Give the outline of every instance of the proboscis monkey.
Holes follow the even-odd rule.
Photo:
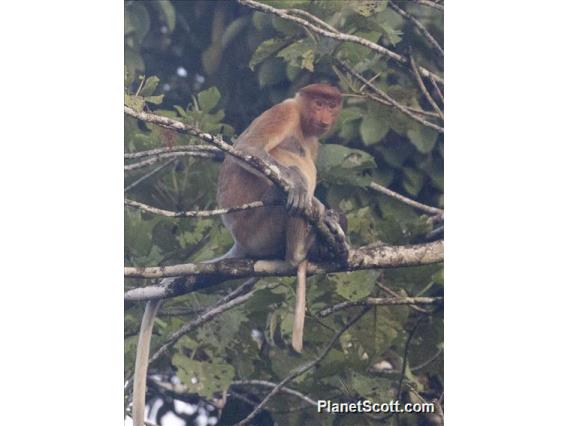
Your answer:
[[[298,352],[302,352],[305,309],[307,259],[320,256],[314,243],[315,237],[304,219],[298,215],[308,207],[314,194],[316,183],[316,161],[319,144],[318,138],[332,128],[341,110],[341,92],[336,88],[326,84],[311,84],[299,90],[295,97],[284,101],[272,107],[255,119],[236,141],[235,148],[263,159],[267,162],[276,165],[291,183],[285,206],[271,206],[231,213],[223,216],[223,222],[233,236],[234,245],[223,257],[214,260],[230,258],[282,258],[297,266],[297,289],[292,340],[292,347]],[[235,158],[227,156],[221,167],[218,184],[217,201],[221,208],[238,206],[255,201],[274,202],[282,197],[281,191],[263,175]],[[133,426],[144,426],[145,397],[149,350],[153,324],[160,305],[160,300],[151,300],[147,304],[142,321],[138,344],[133,387]],[[338,213],[328,210],[333,216]],[[169,278],[164,281],[183,278]]]
[[[246,153],[252,154],[276,165],[293,184],[288,194],[286,206],[272,206],[232,213],[223,216],[223,222],[233,235],[234,245],[226,257],[284,258],[297,267],[297,289],[292,340],[292,347],[298,352],[302,352],[305,311],[306,274],[308,253],[314,241],[315,237],[305,220],[297,215],[308,207],[314,194],[316,183],[316,161],[319,144],[318,138],[328,131],[334,124],[341,109],[341,92],[336,88],[326,84],[313,84],[300,89],[294,98],[288,99],[274,106],[256,118],[235,143],[236,148]],[[257,201],[268,201],[278,198],[280,191],[267,179],[234,158],[227,157],[222,165],[219,177],[217,200],[221,208],[235,206]]]

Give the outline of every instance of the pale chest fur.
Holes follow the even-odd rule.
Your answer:
[[[268,153],[278,161],[287,166],[296,166],[301,170],[307,180],[308,187],[308,191],[313,195],[316,186],[317,172],[315,163],[317,158],[319,145],[319,141],[314,137],[305,138],[297,136],[288,136],[276,147]]]

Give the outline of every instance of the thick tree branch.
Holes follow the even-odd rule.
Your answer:
[[[260,158],[243,152],[226,143],[220,136],[215,136],[204,132],[192,126],[170,118],[150,113],[136,111],[128,106],[124,106],[125,113],[137,119],[179,132],[185,134],[189,134],[214,145],[223,151],[244,162],[260,172],[284,191],[288,193],[293,185],[285,178],[278,167]],[[349,248],[339,225],[335,224],[329,227],[324,220],[323,213],[325,211],[323,204],[313,196],[310,208],[303,212],[302,216],[311,224],[322,239],[331,249],[340,260],[346,257]]]
[[[272,260],[226,259],[211,263],[194,263],[154,267],[125,267],[125,277],[132,278],[149,278],[180,277],[166,286],[149,286],[131,289],[125,293],[125,300],[135,301],[173,297],[216,285],[225,280],[247,277],[280,276],[295,276],[296,268],[286,261]],[[348,261],[344,264],[331,262],[308,265],[308,274],[351,271],[364,269],[391,268],[431,264],[443,261],[443,241],[436,241],[431,243],[405,246],[366,246],[349,252]]]
[[[250,8],[274,15],[286,20],[294,22],[325,37],[341,41],[346,41],[356,43],[364,46],[375,52],[394,60],[401,64],[409,66],[409,62],[407,58],[380,45],[360,37],[344,33],[337,31],[333,32],[325,27],[323,28],[297,16],[285,9],[278,9],[268,5],[251,0],[238,0],[239,3]],[[423,67],[420,67],[420,74],[427,78],[431,77],[443,84],[443,79],[433,72]],[[316,22],[317,17],[313,17],[312,21]],[[304,16],[309,13],[305,12]]]

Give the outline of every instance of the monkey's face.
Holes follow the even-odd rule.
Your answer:
[[[324,134],[332,128],[341,110],[341,104],[336,100],[332,100],[321,97],[315,97],[310,99],[307,106],[308,112],[308,119],[306,125],[306,127],[310,135],[316,136],[320,136]]]

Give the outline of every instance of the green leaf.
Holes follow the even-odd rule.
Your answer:
[[[255,28],[256,29],[260,31],[267,30],[271,27],[271,18],[270,16],[266,14],[261,12],[255,11],[253,14],[252,18],[253,24]]]
[[[395,45],[401,41],[402,39],[401,35],[404,33],[402,31],[393,29],[390,25],[386,24],[380,24],[379,26],[380,28],[391,45]]]
[[[266,40],[259,45],[255,51],[249,63],[249,66],[252,70],[257,65],[265,60],[274,54],[279,51],[286,45],[287,41],[286,39],[280,39],[275,38]]]
[[[188,114],[186,110],[182,107],[178,105],[174,105],[173,109],[174,108],[176,110],[180,117],[185,118],[189,117],[188,116]]]
[[[297,35],[303,32],[302,26],[290,21],[280,18],[276,16],[272,16],[272,25],[274,29],[280,33],[289,36]],[[292,6],[295,7],[297,6]]]
[[[363,119],[360,126],[360,131],[361,137],[363,141],[366,145],[371,145],[375,144],[384,138],[388,132],[390,128],[388,123],[375,115],[371,113],[366,115]]]
[[[386,163],[391,166],[397,168],[401,168],[408,158],[410,158],[415,151],[411,144],[405,141],[398,141],[395,143],[386,143],[378,145],[376,148],[382,155]]]
[[[151,96],[154,92],[158,85],[160,80],[157,76],[151,76],[146,79],[146,80],[143,87],[140,92],[141,97],[142,96]]]
[[[314,71],[314,51],[311,49],[307,51],[302,55],[301,67],[308,70],[312,72]]]
[[[164,95],[162,94],[160,95],[143,97],[146,102],[158,105],[162,103]]]
[[[404,188],[410,195],[415,196],[420,192],[423,186],[424,180],[423,174],[416,170],[409,167],[404,167],[403,170],[404,175],[403,186]]]
[[[175,9],[170,0],[161,0],[156,2],[170,32],[174,32],[173,31],[175,27],[176,17]]]
[[[136,75],[144,72],[145,68],[144,62],[141,56],[134,50],[126,46],[124,53],[125,53],[125,65],[128,71],[129,79],[133,82]]]
[[[221,41],[221,45],[225,48],[238,36],[240,32],[247,28],[250,18],[249,16],[241,16],[229,24],[222,36]]]
[[[351,1],[350,4],[354,11],[362,16],[369,17],[385,10],[387,6],[388,2],[387,0],[359,0],[355,1]]]
[[[131,95],[125,94],[125,97],[124,102],[126,106],[128,106],[138,112],[142,112],[144,105],[144,99],[140,96]]]
[[[436,130],[421,125],[418,126],[407,131],[407,135],[410,140],[416,147],[420,152],[425,154],[431,152],[435,145],[437,139],[438,133]]]
[[[286,72],[284,64],[280,61],[273,58],[268,58],[270,59],[264,61],[260,66],[258,72],[258,78],[260,87],[263,88],[279,83],[287,79]]]
[[[148,12],[143,3],[133,2],[126,7],[125,14],[125,34],[130,36],[133,38],[136,45],[140,45],[150,28],[150,17]]]
[[[362,112],[359,108],[355,107],[347,107],[342,110],[339,117],[338,122],[338,126],[344,125],[345,123],[358,119],[362,117]]]
[[[184,384],[188,387],[190,392],[197,393],[207,399],[211,399],[215,393],[222,392],[228,388],[235,376],[235,369],[223,359],[215,358],[204,361],[199,361],[188,357],[180,353],[176,353],[172,358],[172,364],[176,367],[178,376]]]
[[[202,112],[209,113],[218,103],[221,97],[219,90],[215,86],[201,92],[197,95],[198,103]]]
[[[289,64],[300,68],[307,69],[313,72],[314,68],[314,44],[311,40],[303,39],[288,46],[280,51],[276,56],[285,60]]]
[[[375,283],[379,273],[378,271],[356,271],[342,274],[337,274],[330,278],[331,281],[337,284],[337,294],[350,301],[356,301],[362,299],[371,295],[373,290],[375,287]]]
[[[327,183],[344,184],[348,184],[356,186],[365,186],[369,184],[370,178],[367,172],[376,167],[373,157],[364,151],[345,147],[341,145],[331,144],[321,145],[317,161],[318,179]]]

